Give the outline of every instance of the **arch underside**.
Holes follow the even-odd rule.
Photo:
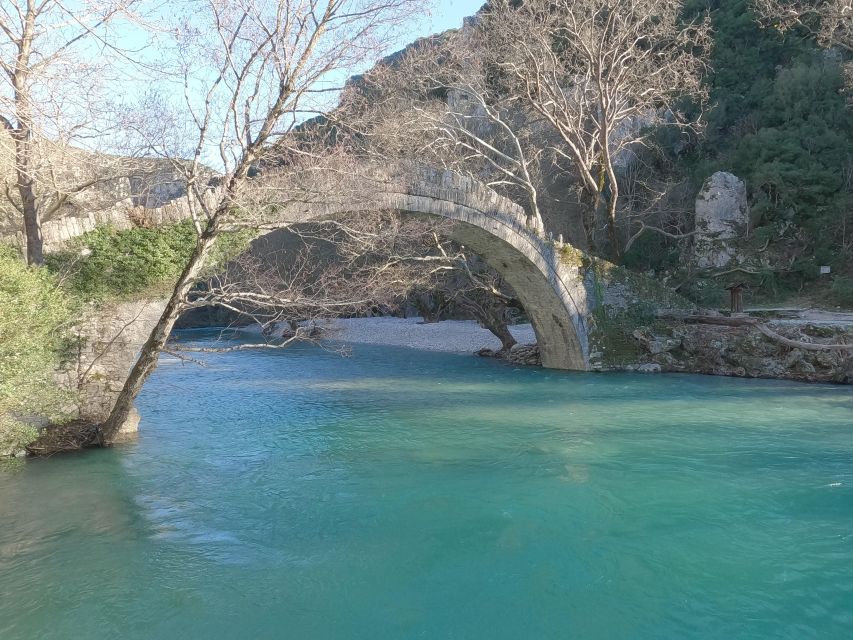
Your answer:
[[[585,370],[587,360],[584,349],[579,340],[574,319],[554,287],[554,283],[523,253],[508,243],[471,224],[456,222],[448,233],[451,239],[471,249],[502,276],[515,292],[522,304],[535,332],[543,366],[556,369]]]
[[[355,203],[351,206],[324,207],[313,210],[303,209],[293,216],[300,221],[316,220],[337,214],[356,213],[361,210],[396,210],[406,215],[437,217],[454,221],[447,233],[450,238],[474,251],[503,277],[516,293],[532,323],[539,347],[543,366],[556,369],[584,370],[588,368],[588,344],[586,322],[589,312],[586,291],[582,279],[561,263],[559,253],[555,246],[525,228],[523,213],[517,206],[489,190],[484,193],[482,189],[444,189],[453,199],[438,197],[437,188],[430,186],[425,189],[429,195],[396,193],[378,194],[367,204]]]

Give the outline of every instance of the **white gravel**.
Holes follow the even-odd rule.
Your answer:
[[[499,349],[501,345],[498,339],[474,321],[447,320],[436,323],[424,323],[419,317],[411,318],[375,317],[368,318],[338,319],[323,325],[327,330],[331,339],[357,344],[377,344],[407,347],[425,350],[452,352],[474,352],[483,348]],[[520,344],[536,343],[535,334],[530,324],[515,325],[510,328],[513,335]]]

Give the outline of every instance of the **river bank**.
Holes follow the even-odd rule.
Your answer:
[[[371,317],[363,318],[336,319],[321,325],[328,338],[354,344],[372,344],[405,347],[431,351],[459,353],[472,353],[487,349],[500,350],[500,341],[491,333],[473,320],[446,320],[434,323],[425,323],[422,318]],[[536,343],[536,337],[531,324],[522,324],[509,327],[511,332],[519,344]]]
[[[797,348],[769,339],[753,327],[699,326],[677,321],[659,321],[652,325],[633,328],[620,338],[620,329],[612,327],[605,343],[591,353],[591,369],[595,371],[619,371],[696,373],[729,377],[786,379],[804,382],[829,382],[850,384],[853,379],[853,360],[846,351]],[[500,341],[475,321],[453,320],[425,324],[421,318],[371,317],[332,320],[320,325],[325,338],[348,344],[367,344],[404,347],[429,351],[476,354],[504,359],[514,364],[540,365],[535,333],[530,323],[509,327],[518,344],[510,353],[499,352]],[[776,318],[768,322],[785,338],[815,343],[844,343],[850,339],[849,317],[843,314],[830,318]]]
[[[633,371],[645,373],[697,373],[724,377],[763,378],[809,382],[851,384],[853,380],[853,358],[848,351],[796,348],[768,338],[752,327],[707,326],[659,320],[648,326],[626,327],[610,326],[604,344],[597,344],[590,356],[590,368],[594,371]],[[509,353],[499,352],[500,342],[488,331],[473,321],[451,320],[425,324],[421,318],[372,317],[332,320],[320,325],[326,338],[348,344],[367,344],[405,347],[430,351],[468,353],[500,358],[517,365],[540,365],[535,333],[530,324],[517,325],[510,328],[518,343]],[[782,337],[805,342],[843,344],[850,342],[851,328],[847,314],[837,314],[830,318],[776,318],[767,321]]]

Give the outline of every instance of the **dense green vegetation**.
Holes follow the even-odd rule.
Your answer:
[[[36,433],[33,427],[23,422],[21,418],[37,417],[55,420],[63,418],[63,407],[70,397],[57,389],[53,376],[68,338],[68,330],[75,313],[75,302],[60,286],[56,278],[43,268],[28,267],[13,249],[0,245],[0,453],[18,449],[35,438]]]
[[[81,297],[100,300],[113,297],[125,297],[137,294],[177,278],[190,255],[195,242],[195,233],[190,223],[183,223],[161,229],[138,228],[120,231],[110,227],[102,227],[75,239],[67,249],[47,256],[46,263],[49,269],[65,278],[68,288]]]
[[[28,267],[12,247],[0,246],[0,454],[21,448],[36,437],[37,433],[32,424],[32,418],[60,421],[64,418],[63,406],[68,406],[72,394],[59,390],[54,379],[54,373],[72,339],[70,330],[84,302],[103,303],[166,291],[179,275],[195,245],[196,236],[191,224],[186,222],[159,229],[139,228],[119,231],[110,227],[103,227],[79,237],[65,250],[47,256],[46,267]],[[244,249],[251,237],[250,233],[224,234],[209,267],[214,269]]]
[[[67,249],[46,256],[46,266],[64,280],[68,289],[81,298],[96,301],[131,298],[142,294],[165,292],[179,276],[195,246],[196,235],[190,220],[162,228],[138,228],[119,230],[108,226],[99,228],[74,240]],[[251,232],[240,232],[221,236],[209,264],[211,270],[239,253],[246,247],[253,236]]]
[[[754,294],[777,300],[801,293],[853,308],[853,113],[850,106],[851,88],[845,85],[842,53],[820,49],[808,35],[794,31],[784,34],[758,26],[748,0],[690,0],[687,4],[687,15],[710,10],[715,41],[707,80],[710,96],[706,130],[689,149],[671,160],[682,177],[692,181],[694,192],[713,171],[730,171],[746,182],[753,226],[744,251],[751,258],[747,273],[740,274],[753,285]],[[674,265],[672,250],[678,242],[649,236],[636,246],[625,263],[640,268],[672,269]],[[704,303],[703,294],[718,297],[722,284],[698,280],[687,285]],[[819,281],[819,265],[831,265],[833,276]]]

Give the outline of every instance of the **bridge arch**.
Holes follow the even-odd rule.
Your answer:
[[[561,262],[559,248],[526,225],[526,213],[521,207],[474,180],[448,171],[437,171],[424,175],[401,186],[399,182],[373,182],[368,197],[358,197],[349,202],[319,202],[297,205],[290,204],[278,211],[276,218],[280,223],[305,222],[333,217],[337,214],[379,210],[398,211],[405,215],[439,217],[453,222],[448,232],[449,237],[476,252],[512,286],[532,323],[538,342],[543,366],[556,369],[587,370],[589,362],[589,352],[587,322],[590,306],[584,281],[577,269]]]

